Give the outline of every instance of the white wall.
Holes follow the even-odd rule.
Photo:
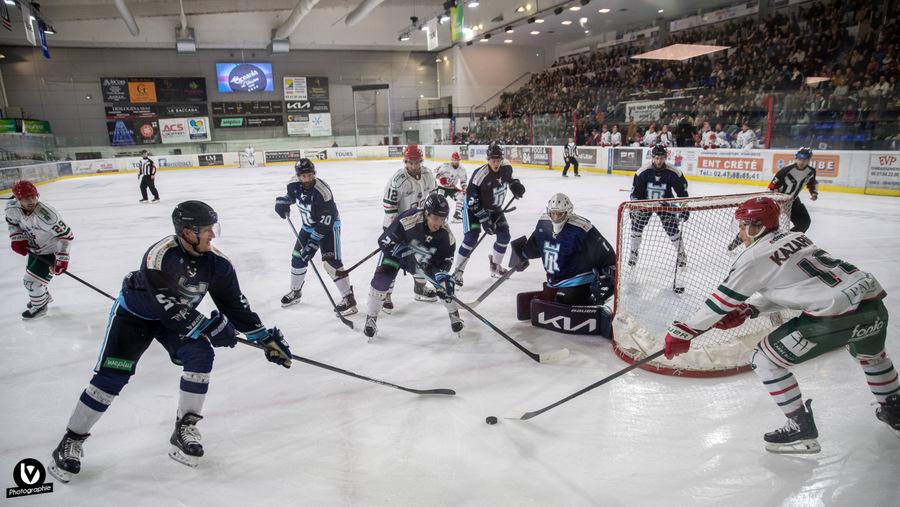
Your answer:
[[[494,44],[484,45],[476,42],[471,46],[465,46],[441,53],[441,57],[448,53],[455,79],[452,89],[453,103],[455,107],[463,107],[476,106],[507,86],[526,72],[538,72],[547,67],[553,62],[554,54],[542,47],[505,45],[499,46]],[[517,83],[518,86],[527,82],[527,78]],[[442,88],[446,79],[441,75]],[[442,66],[442,72],[446,74],[446,68]]]

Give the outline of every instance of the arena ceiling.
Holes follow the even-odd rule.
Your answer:
[[[442,0],[384,0],[355,24],[348,25],[344,19],[365,0],[302,0],[312,7],[292,30],[288,21],[299,0],[145,0],[39,0],[41,16],[51,22],[56,34],[48,36],[50,46],[149,48],[175,48],[176,30],[181,24],[181,4],[184,10],[186,24],[194,30],[197,48],[258,49],[269,47],[275,31],[289,32],[290,49],[426,50],[425,32],[416,29],[409,19],[415,15],[421,23],[440,15],[444,9]],[[540,2],[536,0],[484,0],[476,7],[465,7],[465,26],[482,25],[482,30],[473,33],[476,44],[508,44],[549,47],[585,40],[606,32],[646,25],[659,18],[672,19],[733,4],[734,0],[592,0],[582,7],[582,0]],[[10,8],[13,21],[12,32],[0,28],[0,45],[26,45],[25,32],[18,9]],[[439,50],[450,46],[450,22],[439,25]],[[133,17],[138,33],[133,36],[116,3],[125,4]],[[493,30],[491,41],[480,43],[482,33]],[[544,19],[543,23],[526,24],[530,17]],[[519,13],[516,8],[530,4],[532,10]],[[410,40],[400,41],[400,36],[408,31]],[[514,26],[514,33],[507,34],[502,28]],[[552,13],[556,6],[564,8],[559,15]],[[571,6],[579,7],[578,11],[568,10]]]

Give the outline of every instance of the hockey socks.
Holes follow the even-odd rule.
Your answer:
[[[870,389],[878,402],[882,404],[886,403],[888,397],[900,393],[900,380],[898,380],[898,373],[894,367],[890,358],[886,354],[883,350],[878,354],[870,356],[866,355],[858,355],[856,358],[865,373],[867,382]]]
[[[793,374],[785,368],[774,363],[761,349],[757,348],[754,352],[752,359],[752,363],[754,371],[760,379],[772,398],[787,417],[803,409],[803,402],[799,386]]]

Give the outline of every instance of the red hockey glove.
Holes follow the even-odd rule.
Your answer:
[[[54,265],[49,269],[53,275],[60,275],[66,271],[68,267],[69,262],[69,258],[68,254],[64,253],[57,253],[55,256],[55,261]]]
[[[680,322],[676,321],[671,324],[667,330],[667,334],[665,338],[665,358],[672,359],[678,355],[687,352],[690,348],[690,340],[700,333]]]
[[[13,251],[23,256],[27,255],[28,251],[28,241],[26,240],[11,241],[11,247]]]
[[[731,329],[739,326],[744,323],[747,318],[755,318],[759,315],[759,311],[751,305],[742,304],[722,318],[719,322],[714,325],[715,328],[723,330]]]

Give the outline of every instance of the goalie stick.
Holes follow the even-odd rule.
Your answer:
[[[456,393],[453,389],[441,388],[420,390],[406,387],[377,379],[368,377],[324,363],[300,356],[291,354],[291,359],[301,362],[341,374],[408,392],[421,395],[455,395]],[[65,274],[109,299],[115,301],[116,299],[111,295],[68,271],[64,271]],[[237,337],[237,341],[246,345],[260,349],[267,349],[264,345]]]
[[[346,325],[351,329],[354,329],[354,323],[345,317],[337,310],[337,306],[325,283],[312,259],[310,259],[309,264],[312,268],[322,287],[332,305],[335,315]],[[299,243],[299,234],[290,217],[288,215],[287,220],[295,236]]]

